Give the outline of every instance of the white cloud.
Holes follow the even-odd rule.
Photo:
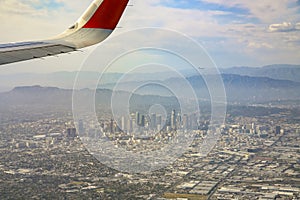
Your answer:
[[[39,39],[43,39],[51,37],[58,34],[63,31],[76,21],[80,14],[86,9],[90,2],[77,1],[63,0],[55,1],[58,3],[60,3],[65,6],[55,8],[39,7],[39,5],[46,4],[48,3],[46,1],[38,0],[0,0],[0,27],[1,35],[0,42],[3,43],[14,41],[18,41]]]
[[[19,15],[37,17],[46,16],[47,14],[48,13],[44,10],[39,10],[39,11],[33,8],[31,5],[35,3],[34,1],[27,1],[27,2],[16,0],[2,0],[0,3],[0,12],[2,16],[13,15]]]
[[[270,25],[268,30],[271,32],[282,32],[299,31],[300,29],[300,23],[292,24],[294,23],[288,22],[284,22],[280,24],[272,24]]]
[[[253,48],[257,48],[255,49],[262,48],[271,48],[269,49],[273,48],[272,45],[269,44],[265,42],[261,43],[253,42],[249,42],[248,45],[248,47]]]

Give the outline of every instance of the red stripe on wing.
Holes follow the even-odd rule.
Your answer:
[[[101,4],[97,10],[87,23],[82,27],[85,28],[96,28],[107,29],[114,30],[117,25],[126,7],[129,0],[104,0]]]

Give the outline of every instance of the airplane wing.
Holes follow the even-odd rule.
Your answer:
[[[53,38],[45,40],[37,41],[13,43],[4,44],[0,44],[0,65],[23,61],[38,58],[76,51],[76,50],[96,44],[106,39],[113,31],[116,27],[127,5],[129,0],[94,0],[87,10],[84,13],[76,22],[74,25],[61,34]]]

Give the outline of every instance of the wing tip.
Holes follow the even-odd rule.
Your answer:
[[[130,0],[103,0],[100,4],[96,10],[82,28],[105,29],[114,30],[116,27],[129,1]]]

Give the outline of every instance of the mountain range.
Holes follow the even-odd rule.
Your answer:
[[[273,101],[277,101],[300,100],[300,65],[273,65],[260,68],[238,67],[225,69],[221,69],[224,86],[228,102],[255,103]],[[0,93],[0,105],[11,104],[22,102],[22,104],[36,104],[67,105],[71,105],[72,89],[77,72],[58,72],[50,74],[22,74],[0,75],[0,89],[11,90],[10,92],[4,92]],[[127,82],[122,82],[119,86],[118,90],[133,93],[132,88],[146,84],[145,80],[150,80],[153,78],[161,80],[161,85],[170,85],[175,88],[177,88],[181,91],[179,95],[186,96],[185,92],[189,92],[184,87],[186,82],[191,85],[200,100],[210,101],[210,88],[202,77],[188,72],[182,72],[182,74],[187,74],[185,78],[172,77],[166,72],[156,74],[130,74]],[[100,99],[105,99],[108,101],[115,83],[123,74],[119,73],[108,73],[103,75],[102,83],[97,93]],[[152,85],[148,85],[145,89],[134,92],[140,97],[140,103],[148,96],[155,96],[161,98],[168,98],[173,95],[162,88]],[[84,77],[84,85],[87,89],[92,85],[92,80],[99,77],[99,73],[91,72],[82,72],[81,76]],[[36,86],[26,87],[29,85],[42,85],[46,87]],[[214,78],[213,74],[206,77]]]
[[[63,72],[58,72],[46,74],[25,73],[19,74],[6,74],[0,75],[0,92],[8,91],[18,86],[40,85],[48,87],[57,87],[61,88],[72,89],[78,72]],[[300,82],[300,65],[288,65],[285,64],[281,65],[272,65],[261,67],[253,68],[255,67],[243,67],[221,68],[219,69],[222,74],[228,74],[239,75],[245,77],[263,77],[272,79],[277,80],[287,80],[295,82]],[[153,73],[135,74],[129,75],[128,79],[139,81],[148,80],[154,77],[161,80],[164,79],[169,79],[173,77],[167,72],[161,72],[159,73]],[[97,72],[85,71],[79,74],[86,80],[82,84],[84,89],[93,86],[92,80],[96,79],[101,75]],[[112,83],[118,80],[123,74],[121,73],[105,73],[102,78],[102,83],[107,84]],[[187,71],[179,71],[186,77],[191,77],[197,74],[193,71],[185,70]],[[209,73],[209,69],[204,69],[202,72]]]
[[[219,70],[223,73],[228,74],[232,74],[248,76],[257,77],[266,77],[274,79],[283,80],[288,80],[296,82],[300,82],[300,65],[277,64],[275,65],[270,65],[262,67],[235,67],[223,69]]]

